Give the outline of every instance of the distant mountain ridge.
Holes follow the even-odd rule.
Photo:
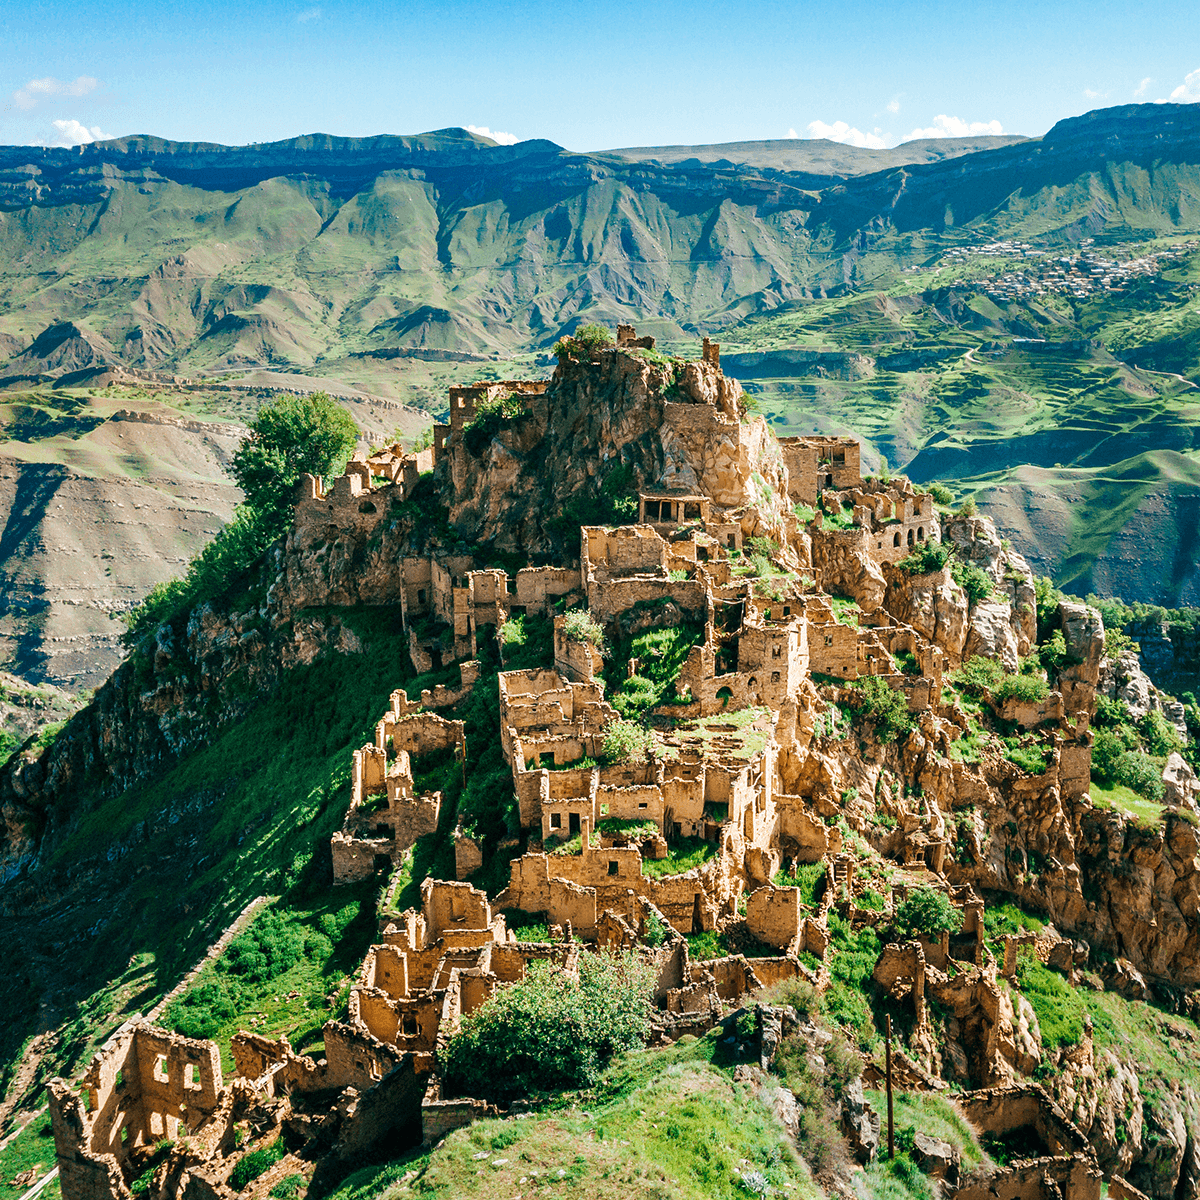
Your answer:
[[[1029,239],[1051,253],[1070,253],[1089,239],[1135,243],[1200,231],[1200,105],[1126,105],[1063,120],[1041,138],[1003,137],[915,142],[884,152],[802,140],[577,153],[540,139],[504,146],[461,129],[356,139],[319,134],[242,148],[135,136],[69,149],[0,146],[0,387],[17,388],[108,365],[189,377],[261,372],[288,378],[315,376],[438,407],[445,387],[413,384],[415,362],[459,364],[465,376],[493,370],[486,360],[525,356],[518,367],[496,363],[494,371],[542,372],[529,361],[582,322],[634,323],[669,347],[716,334],[730,351],[806,352],[761,382],[776,402],[781,432],[837,424],[901,467],[912,459],[948,474],[1011,469],[979,422],[1039,391],[1051,372],[968,375],[966,330],[976,343],[1019,334],[1093,337],[1109,327],[1060,303],[1000,308],[973,298],[969,278],[919,284],[950,249],[965,253],[997,239]],[[1054,395],[1036,432],[1040,469],[1087,467],[1096,444],[1132,445],[1118,411],[1177,381],[1130,375],[1109,356],[1096,364],[1103,385],[1078,370]],[[1139,310],[1119,330],[1124,362],[1138,345],[1158,348],[1140,364],[1189,375],[1193,334],[1184,292],[1174,293],[1171,331],[1155,330],[1154,288],[1143,280],[1124,295]],[[1140,416],[1137,452],[1191,453],[1190,410]],[[832,369],[808,350],[861,355],[875,373],[843,408],[827,392]],[[1042,555],[1036,521],[1021,549],[1048,569],[1097,553],[1074,545],[1064,500],[1058,546]],[[1149,595],[1161,573],[1150,559],[1112,578],[1132,578]],[[1075,396],[1104,399],[1097,420],[1077,421]],[[806,325],[812,307],[844,300],[847,312]],[[1191,458],[1171,466],[1176,490],[1191,486]],[[937,409],[929,381],[939,370],[949,382]],[[885,414],[868,426],[864,409],[874,395]],[[1151,463],[1144,486],[1156,489],[1163,470]],[[1093,508],[1112,511],[1102,488]]]

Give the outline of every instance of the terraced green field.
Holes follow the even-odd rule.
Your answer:
[[[722,363],[752,391],[778,434],[855,434],[864,440],[864,467],[875,471],[882,457],[920,483],[942,479],[961,496],[974,495],[1037,569],[1076,591],[1110,591],[1158,602],[1196,602],[1197,506],[1200,501],[1200,389],[1188,374],[1200,375],[1200,253],[1193,253],[1156,277],[1086,299],[1053,295],[1026,302],[994,302],[979,288],[1005,261],[984,257],[914,272],[893,272],[878,292],[790,304],[780,312],[749,319],[724,334]],[[1013,339],[1036,338],[1072,342],[1067,348],[1029,346]],[[1120,244],[1110,252],[1143,252]]]

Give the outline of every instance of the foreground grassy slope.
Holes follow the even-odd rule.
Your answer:
[[[700,1039],[688,1036],[669,1049],[639,1052],[612,1066],[594,1094],[564,1098],[565,1102],[528,1118],[484,1121],[452,1134],[435,1148],[352,1174],[333,1195],[333,1200],[369,1200],[404,1196],[508,1198],[518,1194],[547,1197],[581,1195],[606,1200],[628,1197],[681,1200],[742,1197],[755,1194],[754,1186],[810,1200],[820,1195],[781,1124],[755,1085],[733,1083],[733,1065],[723,1058],[719,1029]]]

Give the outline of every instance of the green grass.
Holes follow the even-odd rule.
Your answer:
[[[621,715],[627,718],[636,718],[662,703],[671,703],[675,697],[675,683],[692,647],[703,639],[703,626],[686,623],[673,627],[650,628],[621,643],[610,657],[607,672],[608,694],[613,705]],[[638,663],[637,674],[625,676],[625,667],[634,657]]]
[[[17,1200],[32,1185],[12,1186],[11,1180],[30,1169],[36,1170],[38,1180],[56,1166],[54,1143],[49,1112],[45,1112],[33,1118],[25,1128],[0,1153],[0,1200]],[[48,1196],[55,1200],[61,1197],[60,1183],[56,1180],[46,1186],[38,1196]]]
[[[716,856],[718,849],[717,843],[694,837],[682,837],[667,840],[668,852],[666,857],[658,860],[643,858],[642,865],[643,875],[650,878],[659,878],[682,874],[703,864]]]
[[[1137,824],[1152,829],[1161,827],[1163,820],[1163,806],[1141,796],[1124,785],[1103,783],[1093,780],[1089,787],[1089,793],[1093,804],[1097,807],[1121,811],[1132,817]]]
[[[1048,1049],[1076,1045],[1082,1039],[1085,1008],[1079,990],[1071,988],[1061,975],[1037,961],[1030,950],[1026,949],[1018,956],[1017,979],[1020,989],[1032,1006],[1038,1018],[1043,1046]]]
[[[920,1132],[947,1142],[957,1150],[961,1156],[964,1173],[984,1163],[985,1157],[975,1133],[949,1097],[936,1093],[893,1091],[894,1124],[898,1145],[910,1144],[912,1132]],[[875,1111],[884,1115],[884,1135],[886,1138],[886,1097],[883,1091],[866,1090],[865,1095]]]
[[[815,908],[823,895],[827,877],[824,861],[805,864],[795,863],[790,872],[786,872],[781,868],[771,880],[776,887],[798,887],[801,892],[801,902],[810,908]]]
[[[837,622],[854,628],[858,627],[861,610],[857,602],[850,598],[839,596],[830,596],[830,602],[834,618]]]
[[[301,1041],[334,1012],[341,978],[354,969],[371,935],[366,893],[333,891],[320,859],[320,848],[341,824],[348,801],[352,751],[368,741],[393,689],[408,674],[401,642],[387,610],[353,615],[367,653],[325,658],[287,674],[276,693],[206,746],[130,792],[103,798],[80,781],[73,832],[46,852],[55,869],[81,872],[56,903],[33,917],[10,919],[10,969],[0,981],[0,1064],[10,1067],[35,1025],[38,1001],[48,987],[61,992],[62,1039],[44,1061],[43,1073],[74,1074],[102,1039],[133,1012],[145,1012],[190,968],[251,899],[261,895],[280,897],[273,909],[300,931],[309,957],[279,978],[289,984],[267,1006],[269,1026]],[[50,939],[67,945],[73,971],[67,980],[32,951]],[[285,1000],[292,983],[300,984],[301,999]],[[258,1004],[258,993],[250,991],[245,1003]],[[327,984],[336,1002],[323,1000]]]
[[[477,1197],[481,1200],[509,1200],[518,1193],[557,1197],[586,1196],[591,1200],[659,1200],[742,1200],[753,1193],[741,1182],[751,1171],[760,1173],[767,1187],[802,1200],[817,1200],[819,1193],[788,1141],[787,1135],[753,1087],[732,1084],[731,1067],[722,1065],[719,1029],[700,1039],[688,1035],[669,1048],[635,1053],[611,1066],[594,1092],[579,1100],[520,1119],[482,1121],[450,1134],[435,1150],[418,1152],[387,1165],[367,1167],[346,1179],[329,1200],[372,1200],[377,1196]],[[416,1173],[406,1186],[398,1183],[408,1172]]]
[[[750,759],[761,753],[766,746],[769,735],[769,729],[755,727],[770,711],[762,707],[750,707],[721,714],[678,725],[674,734],[679,738],[688,740],[699,737],[704,749],[709,749],[709,744],[714,738],[734,739],[740,743],[736,748],[722,751],[736,757]],[[664,752],[670,757],[673,748],[668,744]]]

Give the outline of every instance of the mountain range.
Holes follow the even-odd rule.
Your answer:
[[[96,510],[88,488],[103,479],[163,525],[181,479],[207,481],[194,494],[219,521],[236,498],[221,474],[229,446],[208,441],[204,466],[175,467],[182,420],[243,420],[272,386],[340,388],[368,433],[415,432],[443,409],[446,383],[544,373],[556,338],[584,322],[632,322],[670,351],[691,352],[701,334],[720,338],[728,369],[753,391],[778,433],[853,432],[864,439],[864,457],[976,496],[1038,570],[1071,587],[1166,603],[1198,601],[1194,382],[1200,369],[1199,257],[1185,240],[1200,231],[1200,105],[1128,105],[1062,121],[1041,138],[933,139],[875,151],[800,139],[575,153],[542,139],[504,146],[462,130],[356,139],[318,135],[238,148],[137,136],[68,149],[0,146],[0,387],[5,389],[0,457],[14,497],[37,493],[46,504],[12,503],[1,541],[0,574],[30,602],[0,614],[25,674],[95,683],[114,662],[108,641],[59,670],[50,665],[51,637],[93,637],[91,626],[47,632],[64,577],[40,565],[58,543],[49,522],[84,530]],[[1005,285],[1003,278],[1071,259],[1068,274],[1157,254],[1150,270],[1085,294]],[[90,446],[118,442],[110,420],[129,409],[153,409],[171,431],[127,457]],[[84,532],[80,550],[100,564],[81,607],[105,619],[114,594],[102,566],[124,559],[123,541],[101,547]],[[205,534],[168,535],[170,553],[147,554],[144,586],[174,572]],[[84,482],[75,489],[44,485],[47,471]]]

